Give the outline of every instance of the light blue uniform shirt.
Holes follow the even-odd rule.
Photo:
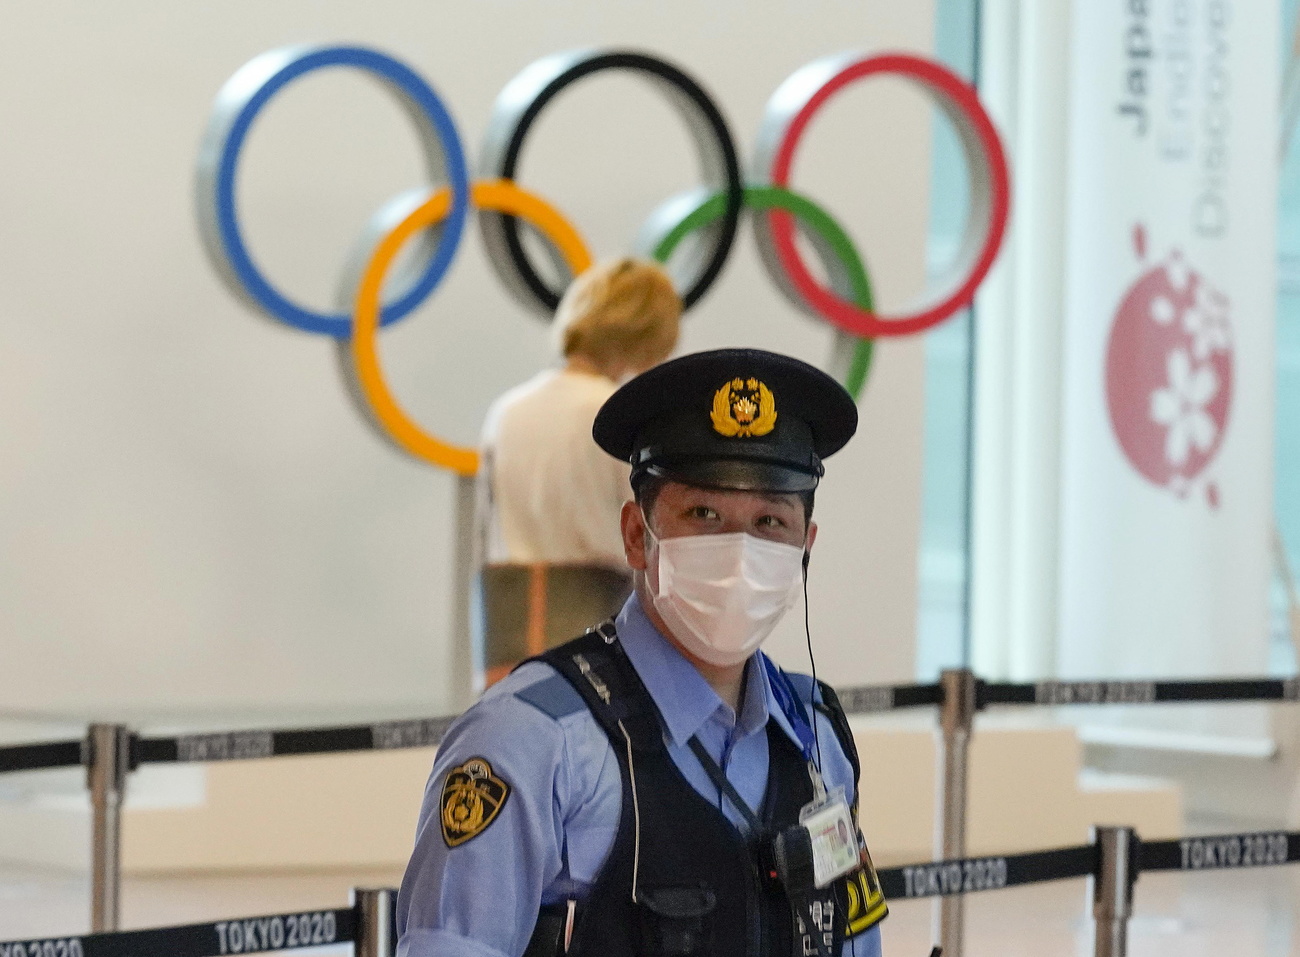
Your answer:
[[[519,957],[526,947],[542,905],[586,896],[606,860],[620,824],[622,785],[617,759],[607,736],[568,682],[548,665],[534,661],[499,682],[450,727],[438,751],[419,818],[415,848],[403,880],[398,901],[399,957]],[[620,642],[664,718],[668,752],[685,778],[743,832],[747,827],[740,813],[722,797],[687,744],[696,734],[751,809],[761,807],[768,776],[767,721],[772,720],[799,747],[799,741],[775,697],[757,653],[750,661],[739,716],[723,701],[689,661],[650,623],[634,594],[615,621]],[[510,790],[495,819],[477,835],[451,848],[443,838],[440,799],[448,773],[474,758],[485,761]],[[828,790],[842,785],[850,802],[854,797],[853,771],[827,718],[814,712],[822,755],[821,768]],[[881,957],[878,927],[844,945],[843,955]],[[806,695],[810,679],[794,675],[797,690]]]

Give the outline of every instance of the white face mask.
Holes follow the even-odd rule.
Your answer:
[[[721,667],[744,662],[761,644],[798,599],[802,577],[804,550],[800,547],[757,538],[746,533],[712,534],[658,539],[646,525],[647,534],[657,547],[658,559],[649,563],[646,579],[655,609],[681,644],[700,659]]]

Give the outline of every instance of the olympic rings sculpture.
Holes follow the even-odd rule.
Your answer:
[[[544,108],[570,85],[604,70],[632,73],[664,92],[694,138],[702,169],[702,187],[670,199],[649,215],[634,249],[669,265],[688,311],[715,283],[730,253],[743,215],[749,212],[767,273],[794,306],[860,339],[845,385],[856,395],[867,375],[873,338],[922,332],[967,306],[995,260],[1006,230],[1010,201],[1009,173],[1001,143],[973,88],[940,64],[909,54],[839,54],[808,63],[780,85],[767,104],[747,182],[726,119],[703,87],[681,69],[654,55],[632,51],[583,51],[555,54],[532,63],[507,84],[496,99],[475,181],[451,113],[429,84],[411,68],[384,53],[356,46],[300,46],[265,52],[234,73],[217,96],[200,151],[197,185],[199,219],[207,250],[227,284],[258,311],[295,328],[336,338],[360,409],[389,439],[418,459],[467,475],[479,466],[476,450],[452,445],[425,431],[401,408],[385,382],[377,351],[378,330],[410,314],[437,288],[451,265],[472,208],[476,209],[491,263],[511,294],[528,309],[549,318],[562,295],[534,265],[522,241],[521,222],[541,238],[555,265],[572,278],[593,260],[579,232],[558,210],[517,182],[525,139]],[[348,269],[348,307],[332,313],[311,309],[278,290],[255,262],[242,236],[235,195],[240,153],[257,114],[280,89],[303,75],[334,66],[370,74],[397,97],[417,127],[430,186],[393,198],[371,218]],[[898,316],[876,312],[868,272],[847,233],[826,210],[791,189],[793,159],[812,116],[835,94],[855,82],[886,74],[908,79],[931,96],[958,129],[970,180],[970,208],[961,250],[945,276]],[[807,238],[829,282],[822,285],[809,270],[796,245],[796,229]],[[409,240],[422,244],[404,273],[387,280],[398,254]],[[703,241],[681,249],[683,239],[698,232]],[[395,290],[381,303],[383,287]]]

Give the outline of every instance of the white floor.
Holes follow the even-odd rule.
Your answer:
[[[1181,875],[1150,874],[1141,878],[1136,890],[1136,915],[1130,925],[1130,956],[1139,957],[1300,957],[1300,866],[1262,870]],[[393,886],[400,876],[397,872],[156,878],[129,880],[124,889],[124,926],[141,927],[345,905],[351,886]],[[974,895],[967,899],[967,957],[1084,957],[1092,953],[1091,922],[1085,899],[1085,881],[1076,880]],[[0,940],[77,933],[87,928],[87,883],[80,878],[0,866]],[[884,925],[885,954],[889,957],[929,957],[931,904],[922,901],[896,903]],[[317,949],[316,953],[344,953],[346,948]]]

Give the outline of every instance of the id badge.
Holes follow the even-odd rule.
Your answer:
[[[859,866],[860,856],[853,818],[842,787],[831,791],[823,800],[810,803],[800,811],[800,824],[807,829],[811,840],[815,886],[819,889],[826,887],[837,878],[849,873]]]

